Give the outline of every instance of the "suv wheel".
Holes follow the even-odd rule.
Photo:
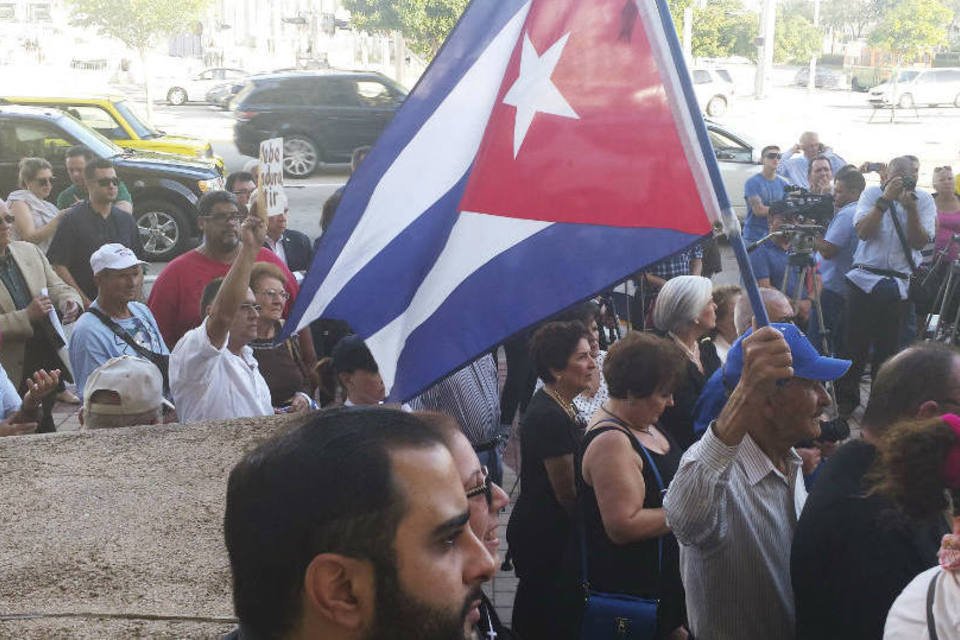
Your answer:
[[[320,155],[318,146],[306,136],[295,134],[288,136],[284,136],[283,162],[285,174],[289,177],[296,178],[305,178],[309,176],[316,170],[320,163]]]
[[[176,106],[184,104],[187,100],[187,92],[182,87],[174,87],[169,90],[167,96],[167,100],[169,104]]]
[[[727,101],[725,97],[718,95],[710,99],[706,106],[707,115],[714,117],[720,117],[724,115],[727,109]]]
[[[181,209],[175,205],[161,200],[148,200],[141,203],[136,207],[135,216],[146,259],[150,261],[167,262],[186,250],[189,238],[187,217]]]
[[[914,99],[912,94],[906,93],[899,98],[898,107],[902,109],[909,109],[914,107]]]

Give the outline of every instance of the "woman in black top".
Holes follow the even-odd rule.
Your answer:
[[[519,582],[516,594],[512,619],[514,631],[525,640],[555,640],[570,634],[571,630],[558,623],[558,601],[563,593],[561,562],[570,537],[571,519],[576,500],[573,459],[580,438],[572,400],[589,385],[596,366],[592,357],[587,332],[579,322],[550,322],[540,328],[531,339],[531,358],[544,386],[535,393],[520,424],[521,472],[521,493],[514,506],[508,526],[507,537]]]
[[[674,405],[665,411],[660,421],[665,430],[673,436],[684,451],[697,440],[694,432],[694,407],[708,379],[721,364],[712,342],[703,339],[712,332],[716,325],[716,306],[712,298],[712,284],[709,279],[698,276],[677,276],[668,281],[660,291],[653,310],[653,320],[659,334],[673,341],[686,356],[686,368],[674,391]]]
[[[658,429],[657,422],[664,409],[672,405],[672,390],[683,373],[684,356],[675,345],[664,339],[648,334],[632,333],[612,345],[604,365],[610,397],[594,415],[583,442],[578,478],[587,557],[588,577],[591,588],[599,591],[660,598],[657,638],[677,640],[688,637],[684,625],[684,596],[679,570],[679,548],[666,522],[661,493],[656,477],[640,447],[645,448],[656,466],[665,489],[678,469],[681,452],[675,440],[666,432]]]

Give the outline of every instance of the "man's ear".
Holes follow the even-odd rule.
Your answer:
[[[916,414],[916,418],[921,419],[927,419],[941,414],[942,412],[937,401],[929,400],[922,403],[918,408]]]
[[[375,579],[373,566],[370,562],[330,553],[317,555],[308,566],[304,578],[303,602],[304,621],[317,620],[323,626],[333,626],[356,632],[361,631],[369,626],[375,615]]]

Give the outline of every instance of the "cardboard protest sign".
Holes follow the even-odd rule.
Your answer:
[[[283,187],[283,138],[271,138],[261,142],[259,152],[258,177],[258,195],[257,210],[261,217],[266,221],[267,216],[282,214],[284,211],[286,200]]]

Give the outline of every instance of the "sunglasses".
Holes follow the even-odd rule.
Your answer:
[[[238,213],[232,214],[227,214],[219,213],[217,214],[201,216],[207,220],[219,223],[233,223],[240,224],[244,221],[244,216]]]
[[[97,183],[100,187],[119,186],[119,178],[103,178],[97,180]]]
[[[43,177],[41,178],[37,178],[35,179],[38,184],[42,186],[49,186],[53,185],[55,178],[53,177]]]
[[[765,158],[770,159],[776,159],[778,160],[782,158],[782,154],[781,153],[771,152],[767,152],[769,153],[765,154]]]
[[[242,311],[260,313],[262,309],[261,305],[252,303],[244,303],[239,306]]]
[[[492,506],[493,500],[492,480],[489,474],[488,468],[482,465],[481,470],[483,478],[477,486],[465,490],[466,498],[470,499],[482,495],[484,496],[488,507]]]

